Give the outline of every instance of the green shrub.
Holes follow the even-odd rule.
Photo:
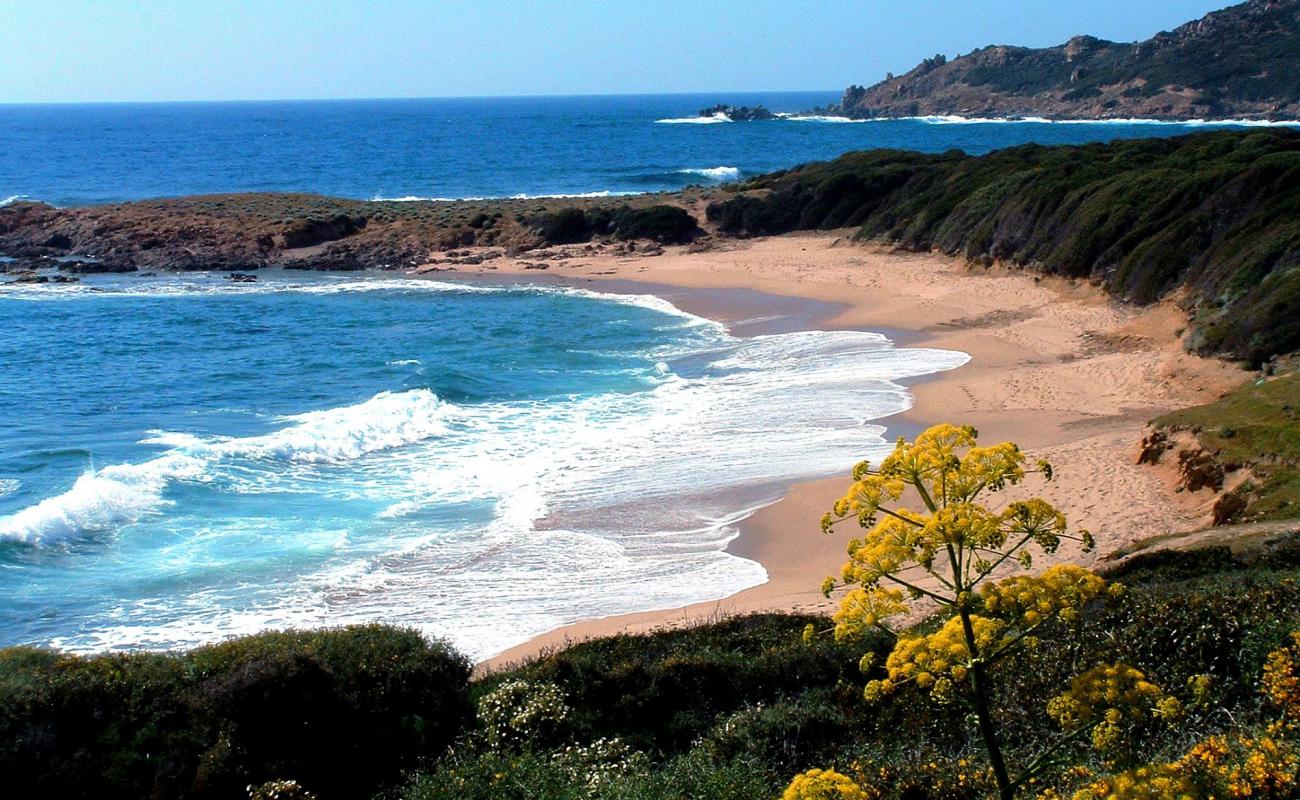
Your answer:
[[[532,683],[526,680],[513,679],[504,681],[478,699],[478,719],[490,748],[503,751],[516,748],[535,749],[553,747],[562,742],[568,728],[571,711],[559,687],[546,683]]]
[[[499,681],[522,677],[535,682],[551,683],[563,688],[572,711],[573,733],[579,739],[619,737],[636,747],[658,753],[682,752],[716,725],[718,717],[758,703],[770,704],[820,690],[829,690],[858,677],[853,666],[861,655],[863,646],[843,646],[821,639],[807,647],[801,640],[802,627],[810,623],[825,624],[820,617],[766,614],[741,617],[706,626],[641,635],[623,635],[581,643],[489,680],[484,690]],[[843,700],[857,693],[845,685]],[[884,638],[877,644],[883,653]]]
[[[234,797],[270,780],[293,780],[321,798],[364,796],[399,778],[399,771],[446,747],[464,728],[470,716],[467,660],[438,644],[430,645],[416,632],[371,625],[329,631],[268,633],[174,655],[142,653],[79,657],[28,648],[0,650],[0,768],[16,796],[97,797]]]
[[[622,240],[647,239],[662,244],[680,244],[690,242],[701,232],[693,217],[682,208],[666,205],[656,205],[644,208],[633,208],[625,205],[614,208],[598,207],[586,210],[571,207],[536,215],[530,221],[530,226],[547,244],[569,244],[589,241],[594,236],[607,236]]]

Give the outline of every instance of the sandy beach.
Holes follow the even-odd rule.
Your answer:
[[[536,253],[525,260],[502,258],[473,265],[431,264],[424,273],[571,282],[596,290],[653,292],[690,312],[729,323],[739,334],[775,315],[808,327],[871,329],[887,333],[900,344],[961,350],[973,356],[967,366],[915,383],[913,409],[881,421],[897,436],[940,421],[973,424],[986,443],[1014,439],[1034,458],[1047,458],[1057,468],[1054,482],[1030,481],[1012,491],[1046,497],[1066,513],[1072,527],[1092,530],[1100,546],[1089,556],[1063,546],[1056,558],[1087,563],[1151,533],[1193,530],[1205,523],[1205,499],[1176,495],[1162,472],[1134,463],[1145,422],[1166,410],[1211,400],[1248,376],[1233,365],[1184,353],[1180,341],[1186,318],[1172,302],[1140,309],[1115,302],[1095,286],[999,268],[972,267],[944,255],[907,253],[851,242],[843,232],[776,237],[732,243],[698,253],[674,248],[660,255],[555,248],[541,271]],[[759,561],[769,572],[769,582],[719,601],[674,609],[590,620],[558,629],[489,659],[483,666],[492,668],[590,637],[679,625],[746,612],[827,610],[832,606],[817,589],[824,576],[838,573],[848,533],[821,535],[817,522],[845,486],[855,454],[845,453],[845,474],[794,485],[783,499],[746,520],[730,551]]]

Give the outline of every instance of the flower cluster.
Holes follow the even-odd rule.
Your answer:
[[[1092,726],[1091,737],[1097,750],[1108,751],[1120,743],[1125,725],[1130,725],[1155,717],[1171,723],[1181,717],[1182,708],[1177,699],[1166,694],[1140,671],[1126,664],[1102,664],[1073,678],[1068,691],[1052,699],[1048,705],[1048,713],[1065,731],[1077,731]]]
[[[634,749],[617,737],[598,739],[586,745],[569,745],[556,753],[556,758],[571,781],[584,786],[588,796],[596,796],[604,787],[613,786],[636,777],[643,777],[649,774],[650,764],[648,757],[643,753]]]
[[[1268,699],[1281,710],[1285,719],[1292,724],[1300,723],[1300,632],[1294,632],[1290,645],[1272,651],[1266,659],[1261,688]]]
[[[1236,798],[1256,800],[1281,800],[1295,797],[1300,784],[1300,754],[1293,745],[1267,734],[1259,736],[1224,737],[1212,736],[1196,744],[1182,757],[1174,761],[1145,765],[1119,774],[1098,779],[1073,794],[1073,800],[1183,800],[1187,798]]]
[[[850,778],[833,770],[812,769],[795,776],[782,795],[782,800],[876,800],[879,796],[878,792],[869,792]]]
[[[878,587],[858,588],[845,595],[833,617],[835,625],[835,637],[837,641],[851,640],[881,625],[885,619],[906,613],[908,606],[901,590]]]
[[[540,743],[555,739],[568,719],[570,711],[561,689],[553,684],[534,684],[524,680],[517,679],[506,681],[484,696],[478,703],[478,716],[483,725],[489,746],[497,750],[525,743]]]
[[[924,535],[925,517],[900,507],[875,525],[863,539],[851,539],[847,547],[849,559],[842,568],[841,579],[850,584],[875,585],[883,576],[900,571],[911,564],[932,564],[938,543]]]
[[[972,659],[961,618],[953,616],[939,630],[931,634],[906,636],[900,639],[886,660],[887,678],[869,682],[864,692],[865,699],[873,701],[910,681],[930,693],[932,699],[942,704],[952,701],[954,687],[967,679]],[[971,621],[977,649],[980,653],[992,652],[1004,643],[1006,626],[1000,621],[973,615]]]
[[[1107,593],[1107,582],[1091,571],[1068,563],[1051,567],[1038,576],[1015,576],[984,585],[981,592],[985,612],[998,618],[1021,621],[1030,627],[1056,617],[1068,622],[1076,620],[1084,606]]]

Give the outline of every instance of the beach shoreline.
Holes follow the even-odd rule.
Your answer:
[[[650,294],[666,299],[684,311],[725,323],[737,336],[768,332],[774,323],[788,329],[860,329],[883,332],[898,346],[956,349],[972,356],[967,365],[907,383],[915,402],[908,411],[872,422],[888,426],[888,436],[910,435],[937,421],[973,424],[986,442],[1015,440],[1033,457],[1053,461],[1058,477],[1052,484],[1019,486],[1014,492],[1038,494],[1062,507],[1074,527],[1089,528],[1099,540],[1098,552],[1088,557],[1063,546],[1058,559],[1089,562],[1156,530],[1190,530],[1201,526],[1205,502],[1175,495],[1159,471],[1135,465],[1136,450],[1146,421],[1169,409],[1209,401],[1248,376],[1234,365],[1185,353],[1179,341],[1186,318],[1171,301],[1143,308],[1121,304],[1085,282],[1048,278],[1021,270],[973,268],[952,257],[851,243],[844,232],[787,235],[737,242],[699,253],[676,248],[660,255],[558,251],[542,275],[533,261],[501,258],[468,267],[425,269],[422,274],[440,278],[574,285],[597,292]],[[582,621],[555,629],[485,660],[479,668],[494,669],[589,638],[686,625],[738,614],[766,611],[825,612],[832,606],[818,590],[824,576],[838,574],[848,534],[820,535],[817,521],[848,483],[847,472],[857,458],[846,452],[844,474],[792,484],[778,501],[745,518],[727,552],[760,562],[768,572],[768,582],[717,601]]]

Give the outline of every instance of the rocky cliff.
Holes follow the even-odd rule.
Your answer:
[[[993,117],[1212,119],[1241,118],[1300,119],[1300,0],[1249,0],[1137,43],[1117,43],[1080,35],[1059,46],[1038,49],[1001,45],[989,46],[950,60],[941,55],[926,60],[902,76],[890,76],[871,87],[850,86],[839,104],[821,111],[857,118],[951,115]]]

